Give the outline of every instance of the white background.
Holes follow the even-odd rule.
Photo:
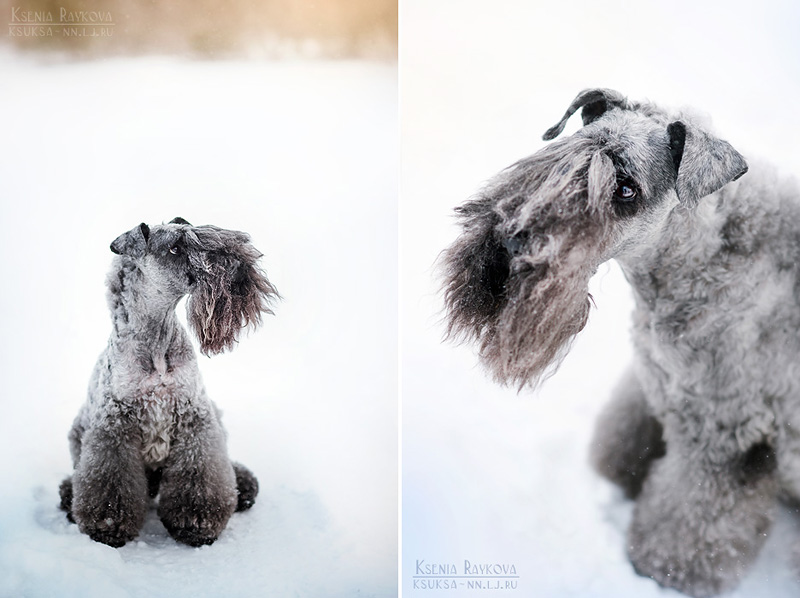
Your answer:
[[[441,302],[433,265],[439,253],[458,235],[451,209],[469,198],[496,172],[543,146],[541,134],[556,122],[579,90],[591,87],[615,88],[633,99],[647,99],[674,107],[691,106],[709,115],[718,134],[748,156],[768,159],[787,172],[800,173],[800,121],[795,108],[800,92],[800,4],[789,2],[656,2],[568,0],[564,2],[405,0],[401,4],[401,372],[403,436],[403,589],[407,598],[455,593],[411,589],[416,562],[455,564],[460,570],[465,562],[514,564],[519,576],[517,592],[456,592],[460,595],[615,597],[679,596],[634,573],[625,555],[625,531],[633,505],[589,468],[588,455],[594,419],[632,355],[628,338],[631,295],[615,263],[601,267],[590,288],[597,306],[561,370],[536,393],[498,388],[485,377],[471,348],[442,344]],[[760,558],[733,597],[796,597],[800,584],[789,568],[790,547],[800,542],[800,521],[783,510]],[[580,125],[577,115],[564,133],[569,134]]]
[[[0,597],[60,597],[391,596],[397,593],[397,72],[395,65],[361,62],[194,62],[166,57],[44,64],[5,52],[0,54],[2,135],[0,146],[0,285],[0,401],[0,451]],[[57,485],[71,470],[66,433],[85,396],[89,375],[111,329],[103,282],[112,257],[108,243],[140,222],[156,224],[176,217],[250,232],[268,274],[285,298],[257,332],[247,335],[233,353],[199,360],[209,395],[223,409],[231,456],[256,472],[262,489],[254,509],[234,516],[216,544],[196,549],[175,544],[152,512],[139,539],[118,550],[89,540],[57,510]]]

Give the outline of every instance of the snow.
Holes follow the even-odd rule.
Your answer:
[[[484,375],[471,348],[442,343],[441,304],[433,263],[457,233],[451,210],[471,196],[496,172],[542,147],[541,134],[558,120],[577,92],[588,87],[610,87],[636,99],[647,98],[672,106],[691,105],[709,114],[721,135],[746,154],[767,158],[786,172],[800,173],[799,121],[790,108],[800,91],[798,40],[795,31],[800,9],[789,2],[773,1],[755,6],[740,1],[645,3],[622,0],[551,2],[505,0],[488,5],[477,0],[454,3],[408,0],[401,4],[401,202],[400,221],[402,449],[402,587],[405,598],[444,595],[644,598],[682,595],[636,575],[625,553],[625,532],[633,504],[591,470],[587,460],[595,418],[633,355],[628,335],[632,296],[615,263],[601,267],[590,288],[597,307],[560,370],[536,392],[498,388]],[[731,596],[737,598],[796,597],[800,582],[790,566],[791,552],[800,537],[800,519],[783,508],[755,565]],[[414,589],[418,563],[452,565],[462,572],[464,562],[515,565],[517,589],[490,591]],[[579,128],[578,116],[569,123],[565,135]]]
[[[0,597],[16,597],[391,596],[397,594],[397,65],[365,62],[200,62],[156,57],[89,62],[41,61],[5,50],[1,51],[3,143],[0,147],[0,192],[4,224],[0,242],[1,313],[0,386],[4,412],[0,422],[2,490],[0,494]],[[215,545],[194,549],[174,543],[152,511],[139,538],[118,550],[93,542],[68,523],[58,508],[57,484],[71,471],[66,434],[84,398],[91,369],[109,334],[110,321],[104,298],[104,278],[112,256],[107,246],[116,236],[141,222],[158,223],[179,215],[196,224],[209,223],[250,232],[268,274],[285,298],[259,330],[246,336],[232,354],[201,359],[200,368],[209,394],[223,411],[231,456],[256,472],[262,488],[254,509],[235,515]]]

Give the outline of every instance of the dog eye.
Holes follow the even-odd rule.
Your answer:
[[[635,186],[628,181],[621,181],[617,187],[614,194],[616,199],[623,202],[632,202],[637,196],[637,190]]]
[[[173,255],[179,255],[180,253],[180,247],[176,245],[177,246],[174,246],[169,249],[169,253]]]

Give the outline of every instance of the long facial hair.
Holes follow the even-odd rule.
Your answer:
[[[566,353],[570,340],[586,325],[590,304],[588,283],[610,241],[611,215],[610,198],[616,186],[615,166],[594,139],[574,137],[555,142],[506,170],[477,197],[456,210],[464,232],[443,255],[444,291],[448,337],[455,340],[476,342],[481,360],[499,382],[518,386],[535,385],[547,371],[554,371]]]
[[[225,230],[212,226],[201,226],[190,229],[185,236],[191,268],[196,274],[196,285],[187,302],[188,321],[199,339],[202,352],[207,355],[220,353],[233,348],[243,330],[260,324],[262,314],[272,314],[271,303],[280,295],[257,264],[261,254],[250,244],[248,235],[242,232]]]

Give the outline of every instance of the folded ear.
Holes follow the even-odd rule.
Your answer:
[[[691,205],[695,204],[703,197],[717,191],[730,182],[737,179],[747,172],[748,166],[743,156],[726,141],[719,139],[695,126],[687,125],[681,121],[675,121],[667,127],[670,149],[677,173],[676,191],[680,201]]]
[[[145,254],[150,232],[148,225],[141,223],[140,225],[125,233],[116,238],[111,244],[110,248],[113,253],[133,257],[141,257]]]
[[[578,109],[582,108],[581,114],[584,126],[593,122],[609,110],[616,107],[625,108],[629,106],[625,96],[615,90],[599,88],[584,90],[578,94],[568,108],[561,120],[555,125],[546,131],[542,138],[546,141],[552,140],[562,132],[568,120]]]

